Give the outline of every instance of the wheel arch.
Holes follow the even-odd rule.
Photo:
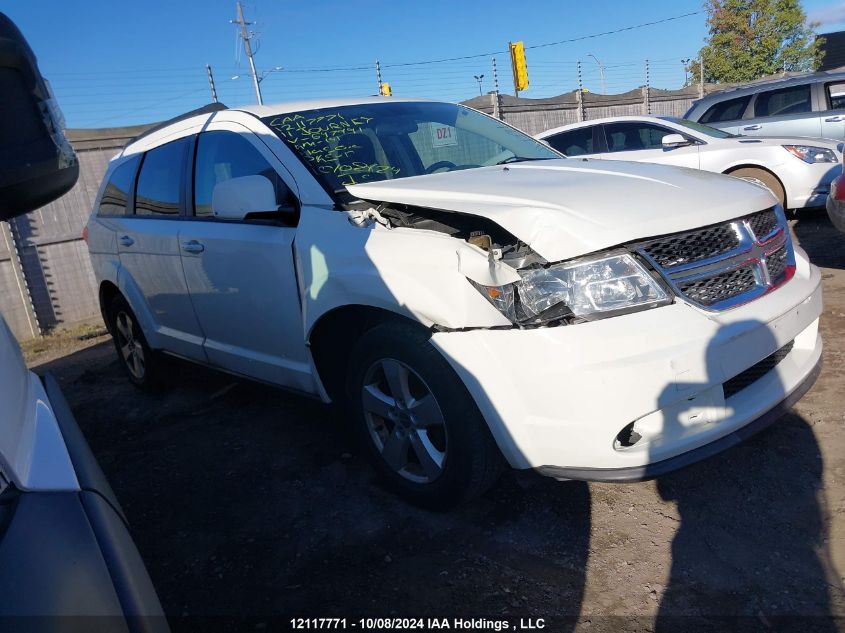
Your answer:
[[[319,317],[308,334],[307,339],[317,377],[329,399],[335,402],[343,397],[346,374],[351,356],[352,346],[351,342],[357,340],[363,333],[379,324],[393,320],[411,323],[423,330],[427,330],[424,325],[398,312],[370,305],[358,304],[351,304],[334,308]]]
[[[766,166],[756,163],[750,163],[746,162],[737,165],[733,165],[721,173],[725,175],[731,175],[735,172],[744,169],[753,169],[765,172],[772,176],[777,181],[784,193],[784,207],[789,195],[783,181],[776,173]]]
[[[113,334],[108,311],[111,303],[115,297],[122,294],[120,290],[116,284],[109,280],[104,280],[100,285],[98,293],[100,311],[105,325],[110,334]]]

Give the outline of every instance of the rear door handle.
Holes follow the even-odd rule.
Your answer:
[[[134,244],[134,240],[129,236],[128,235],[124,235],[119,238],[120,244],[123,246],[128,247],[133,245]]]
[[[748,131],[757,130],[761,129],[762,126],[759,124],[755,124],[747,126],[746,126],[742,129]]]
[[[181,246],[182,250],[188,253],[194,254],[198,254],[204,252],[204,245],[196,240],[192,240],[182,243]]]
[[[843,121],[843,117],[841,116],[834,116],[823,119],[826,122],[839,122]]]

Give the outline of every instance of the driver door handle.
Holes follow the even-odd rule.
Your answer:
[[[182,242],[181,247],[184,252],[194,254],[198,254],[204,252],[204,245],[196,240],[191,240],[187,242]]]
[[[753,125],[746,126],[742,129],[748,131],[761,129],[762,126],[759,124],[751,124]]]
[[[840,122],[844,120],[842,116],[833,116],[824,119],[825,122]]]
[[[134,241],[131,237],[127,235],[122,235],[119,239],[121,245],[125,247],[133,246],[134,242]]]

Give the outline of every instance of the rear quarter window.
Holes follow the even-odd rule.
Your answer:
[[[113,171],[104,189],[97,212],[98,216],[121,216],[130,213],[127,209],[129,193],[132,189],[140,160],[140,155],[132,158],[123,163]]]

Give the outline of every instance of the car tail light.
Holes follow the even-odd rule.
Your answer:
[[[832,181],[831,185],[831,189],[830,194],[835,201],[845,202],[845,172]]]

